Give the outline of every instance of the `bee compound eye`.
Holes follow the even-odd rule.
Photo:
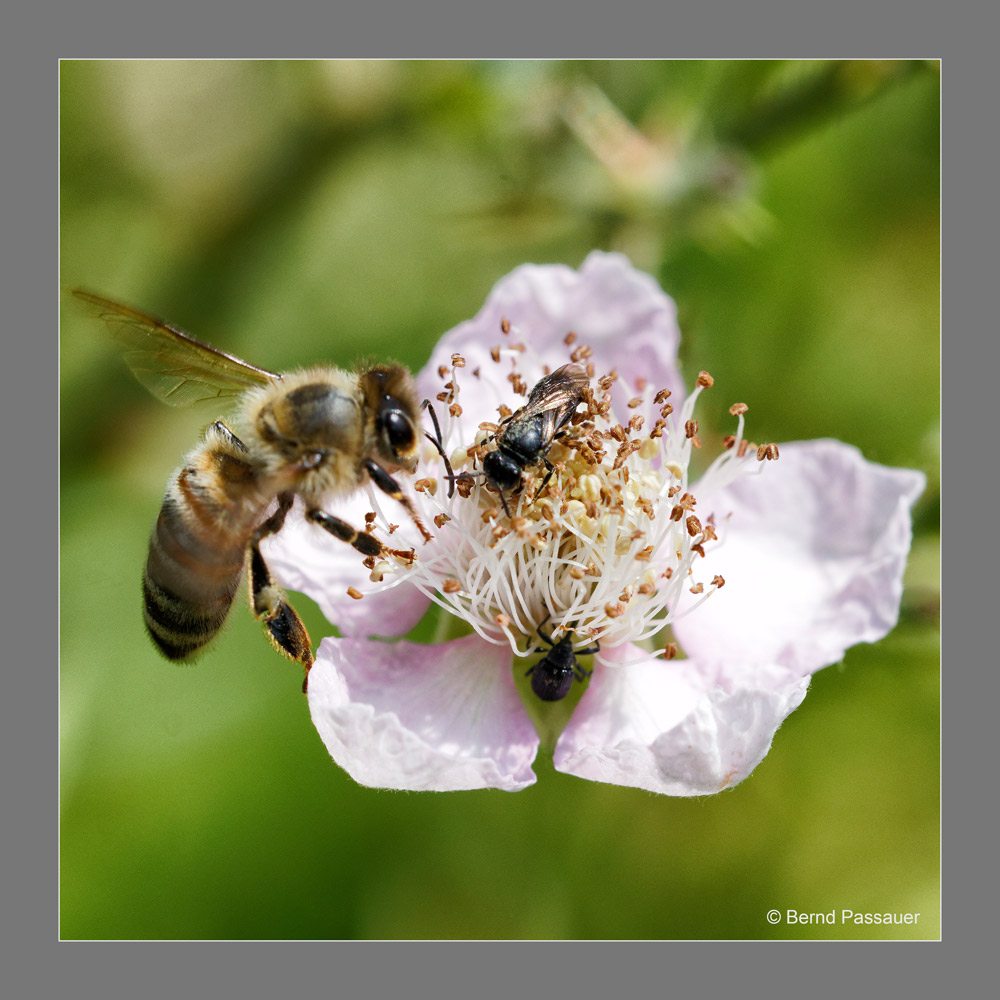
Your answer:
[[[390,408],[383,413],[382,424],[386,438],[394,453],[405,453],[413,450],[415,439],[414,429],[410,421],[404,413],[398,408]]]

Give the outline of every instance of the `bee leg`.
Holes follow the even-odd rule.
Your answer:
[[[542,626],[548,621],[551,616],[551,612],[550,610],[536,627],[536,633],[538,634],[539,638],[546,642],[550,647],[555,645],[551,637],[551,630],[548,634],[543,630]],[[540,646],[536,651],[543,651]]]
[[[547,470],[547,472],[540,486],[534,496],[533,500],[537,500],[548,483],[554,474],[555,468],[547,457],[543,459]]]
[[[363,555],[372,557],[381,555],[385,549],[382,543],[372,535],[364,532],[359,532],[346,522],[317,508],[311,508],[306,511],[306,519],[321,527],[336,538],[349,544]]]
[[[228,426],[223,420],[219,419],[212,424],[206,434],[206,438],[213,434],[219,437],[226,443],[241,452],[246,453],[247,449],[245,445]]]
[[[421,405],[421,409],[426,408],[430,415],[435,431],[435,437],[425,432],[425,436],[434,444],[444,463],[449,482],[448,499],[454,495],[456,477],[449,460],[444,450],[442,436],[436,413],[429,399],[425,399]]]
[[[430,542],[434,538],[427,530],[420,520],[411,500],[404,494],[396,481],[380,466],[370,458],[366,458],[363,462],[363,466],[371,479],[378,488],[404,507],[426,542]]]
[[[274,581],[260,551],[259,544],[263,538],[280,530],[294,498],[292,493],[284,493],[279,496],[279,505],[275,512],[255,530],[251,538],[248,559],[248,582],[251,606],[254,616],[265,624],[268,637],[279,653],[301,664],[304,668],[303,693],[307,690],[309,672],[313,664],[310,637],[299,616],[286,600],[283,591]]]

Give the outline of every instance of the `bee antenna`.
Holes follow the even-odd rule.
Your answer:
[[[444,463],[449,482],[448,499],[454,495],[456,477],[448,457],[444,451],[442,434],[437,416],[430,399],[425,399],[421,405],[421,409],[426,408],[430,415],[435,431],[434,437],[425,431],[425,436],[436,448]]]

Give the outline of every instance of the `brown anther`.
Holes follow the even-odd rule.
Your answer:
[[[705,524],[703,528],[703,541],[716,540],[717,537],[713,522],[709,521],[709,523]]]
[[[605,613],[611,618],[619,617],[625,613],[626,610],[625,605],[619,602],[613,604],[609,602],[604,606]]]
[[[442,591],[447,594],[453,594],[459,592],[461,589],[461,583],[457,580],[452,578],[448,578],[443,581],[442,587]]]
[[[642,397],[634,397],[629,400],[627,404],[628,408],[633,409],[641,405],[642,405],[643,401]]]
[[[729,413],[734,416],[738,416],[748,412],[748,406],[744,403],[734,403],[729,409]]]
[[[375,512],[367,512],[364,516],[365,524],[370,527],[374,522],[376,520],[376,516]]]
[[[444,383],[444,388],[448,390],[454,390],[454,381],[450,380]]]
[[[528,533],[529,522],[527,518],[521,516],[510,518],[510,528],[520,537],[525,537]]]
[[[500,360],[500,349],[498,345],[490,349],[490,354],[493,361],[498,363]]]
[[[450,516],[444,513],[440,513],[433,518],[433,521],[436,527],[441,528],[447,521],[451,520]]]
[[[641,584],[638,588],[638,593],[642,595],[647,596],[655,592],[655,584],[648,581]]]
[[[705,557],[705,551],[703,545],[700,543],[696,543],[691,545],[691,550],[695,552],[703,558]]]
[[[584,578],[586,574],[585,569],[575,565],[569,568],[569,575],[574,579],[579,580]]]
[[[670,415],[674,411],[671,403],[665,403],[660,410],[661,417],[665,418]]]
[[[770,460],[777,460],[779,456],[778,448],[775,443],[770,443],[767,447],[767,458]]]
[[[672,577],[673,573],[673,569],[671,567],[667,567],[664,571],[662,575],[664,579],[668,579],[668,580]]]
[[[564,344],[567,346],[572,346],[577,339],[577,335],[574,331],[570,331],[565,335],[564,340]]]
[[[483,510],[480,515],[483,522],[488,523],[496,520],[499,515],[499,508],[495,507],[491,507]]]
[[[578,363],[591,357],[593,351],[585,345],[580,345],[570,354],[571,361]]]
[[[689,492],[685,492],[678,503],[687,510],[693,510],[697,504],[697,500],[695,496]]]
[[[354,600],[360,600],[364,596],[361,591],[352,586],[347,589],[346,593]]]
[[[654,545],[649,545],[637,552],[634,558],[638,561],[648,561],[652,556],[654,549]]]
[[[388,533],[391,534],[398,530],[399,525],[395,523],[390,523],[388,527]]]
[[[462,368],[466,366],[466,361],[463,356],[457,353],[453,353],[451,357],[452,365],[457,368]]]
[[[511,416],[513,411],[510,408],[503,404],[498,406],[498,412],[502,420],[505,420]]]
[[[463,411],[461,405],[454,401],[449,407],[449,412],[452,417],[457,417],[461,415]]]
[[[456,479],[456,491],[462,498],[467,499],[471,496],[472,489],[474,484],[472,480],[468,479]]]
[[[685,424],[685,436],[689,439],[693,438],[697,435],[698,429],[698,422],[695,420],[688,420]]]
[[[671,395],[671,391],[668,389],[660,389],[654,397],[654,403],[657,405],[661,404]]]
[[[710,583],[717,588],[720,588],[725,585],[725,579],[720,575],[715,575]]]
[[[603,392],[607,392],[617,378],[617,372],[613,369],[611,372],[601,377],[597,383],[599,389]]]
[[[362,563],[366,568],[370,570],[374,570],[376,563],[376,558],[373,556],[369,556],[364,559]]]
[[[714,378],[706,371],[700,371],[696,380],[696,385],[702,387],[710,387],[714,385]]]
[[[759,445],[757,448],[757,461],[763,461],[767,456],[767,445]]]
[[[732,448],[735,444],[736,440],[735,436],[731,435],[726,435],[722,440],[722,444],[724,448],[728,450]]]
[[[673,507],[670,514],[670,520],[677,522],[681,521],[685,514],[684,508],[678,504]]]
[[[510,321],[504,316],[501,320],[501,330],[504,335],[508,335],[510,333],[511,327]]]
[[[435,478],[422,478],[414,481],[413,486],[414,490],[432,495],[436,492],[437,484]]]
[[[494,542],[498,541],[510,534],[510,530],[506,527],[500,524],[496,524],[491,531],[491,536]]]
[[[642,415],[634,414],[629,421],[629,428],[634,432],[639,432],[643,426],[645,418]]]
[[[677,493],[680,492],[681,488],[679,485],[674,485],[669,488],[667,494],[669,498],[675,497]]]
[[[526,343],[521,342],[510,345],[511,349],[521,353],[525,353],[527,349]]]
[[[598,516],[598,508],[596,502],[591,500],[585,503],[585,508],[586,516],[592,520],[596,520]]]
[[[481,370],[479,366],[472,370],[472,375],[477,378],[481,378]]]
[[[392,549],[388,550],[389,554],[402,561],[412,565],[416,560],[416,551],[412,548],[408,550],[400,550]]]
[[[514,392],[519,395],[527,395],[528,389],[527,385],[522,377],[517,373],[512,373],[506,378],[511,382]]]
[[[631,599],[633,595],[633,588],[628,585],[620,594],[618,600],[622,603],[628,603]]]
[[[439,377],[443,378],[449,372],[447,366],[442,365],[437,368]]]
[[[692,515],[687,518],[685,523],[689,535],[693,537],[701,533],[702,529],[701,523],[697,517]]]
[[[439,402],[449,402],[452,398],[452,394],[449,392],[442,392],[435,395]]]
[[[690,588],[690,592],[693,594],[701,594],[704,590],[704,585],[701,583],[697,583]]]
[[[677,647],[675,643],[666,643],[663,652],[663,658],[667,660],[671,660],[675,658],[677,654]]]

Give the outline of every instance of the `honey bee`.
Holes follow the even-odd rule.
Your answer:
[[[213,422],[170,479],[151,538],[143,579],[144,619],[149,634],[163,656],[176,661],[191,659],[217,634],[226,619],[246,568],[251,609],[278,652],[303,665],[305,691],[314,657],[306,628],[272,577],[259,549],[262,539],[279,531],[297,496],[304,502],[306,518],[370,559],[388,551],[379,540],[322,509],[329,500],[348,497],[369,481],[403,506],[427,542],[431,537],[391,473],[401,470],[412,474],[417,465],[419,408],[410,371],[395,363],[349,372],[328,365],[285,374],[267,371],[201,342],[165,322],[89,292],[76,290],[73,294],[91,306],[126,350],[125,359],[137,379],[162,401],[179,407],[204,400],[240,397],[236,433],[221,419]]]
[[[599,643],[576,651],[572,644],[572,633],[568,632],[559,642],[553,642],[551,635],[543,631],[542,627],[551,615],[547,614],[536,630],[540,639],[550,647],[546,655],[526,671],[525,676],[531,675],[531,687],[536,696],[544,701],[556,701],[565,698],[570,691],[574,677],[580,682],[591,675],[591,671],[580,666],[577,660],[578,656],[591,655],[599,651]],[[541,652],[543,647],[538,647],[533,651]]]
[[[487,480],[499,493],[505,513],[510,516],[506,495],[517,490],[521,485],[525,468],[543,461],[548,471],[537,493],[544,489],[555,469],[546,456],[555,440],[561,435],[580,403],[584,401],[589,385],[589,377],[581,365],[567,364],[540,379],[530,392],[526,404],[504,420],[490,440],[496,441],[496,449],[487,453],[483,460],[483,471]]]

